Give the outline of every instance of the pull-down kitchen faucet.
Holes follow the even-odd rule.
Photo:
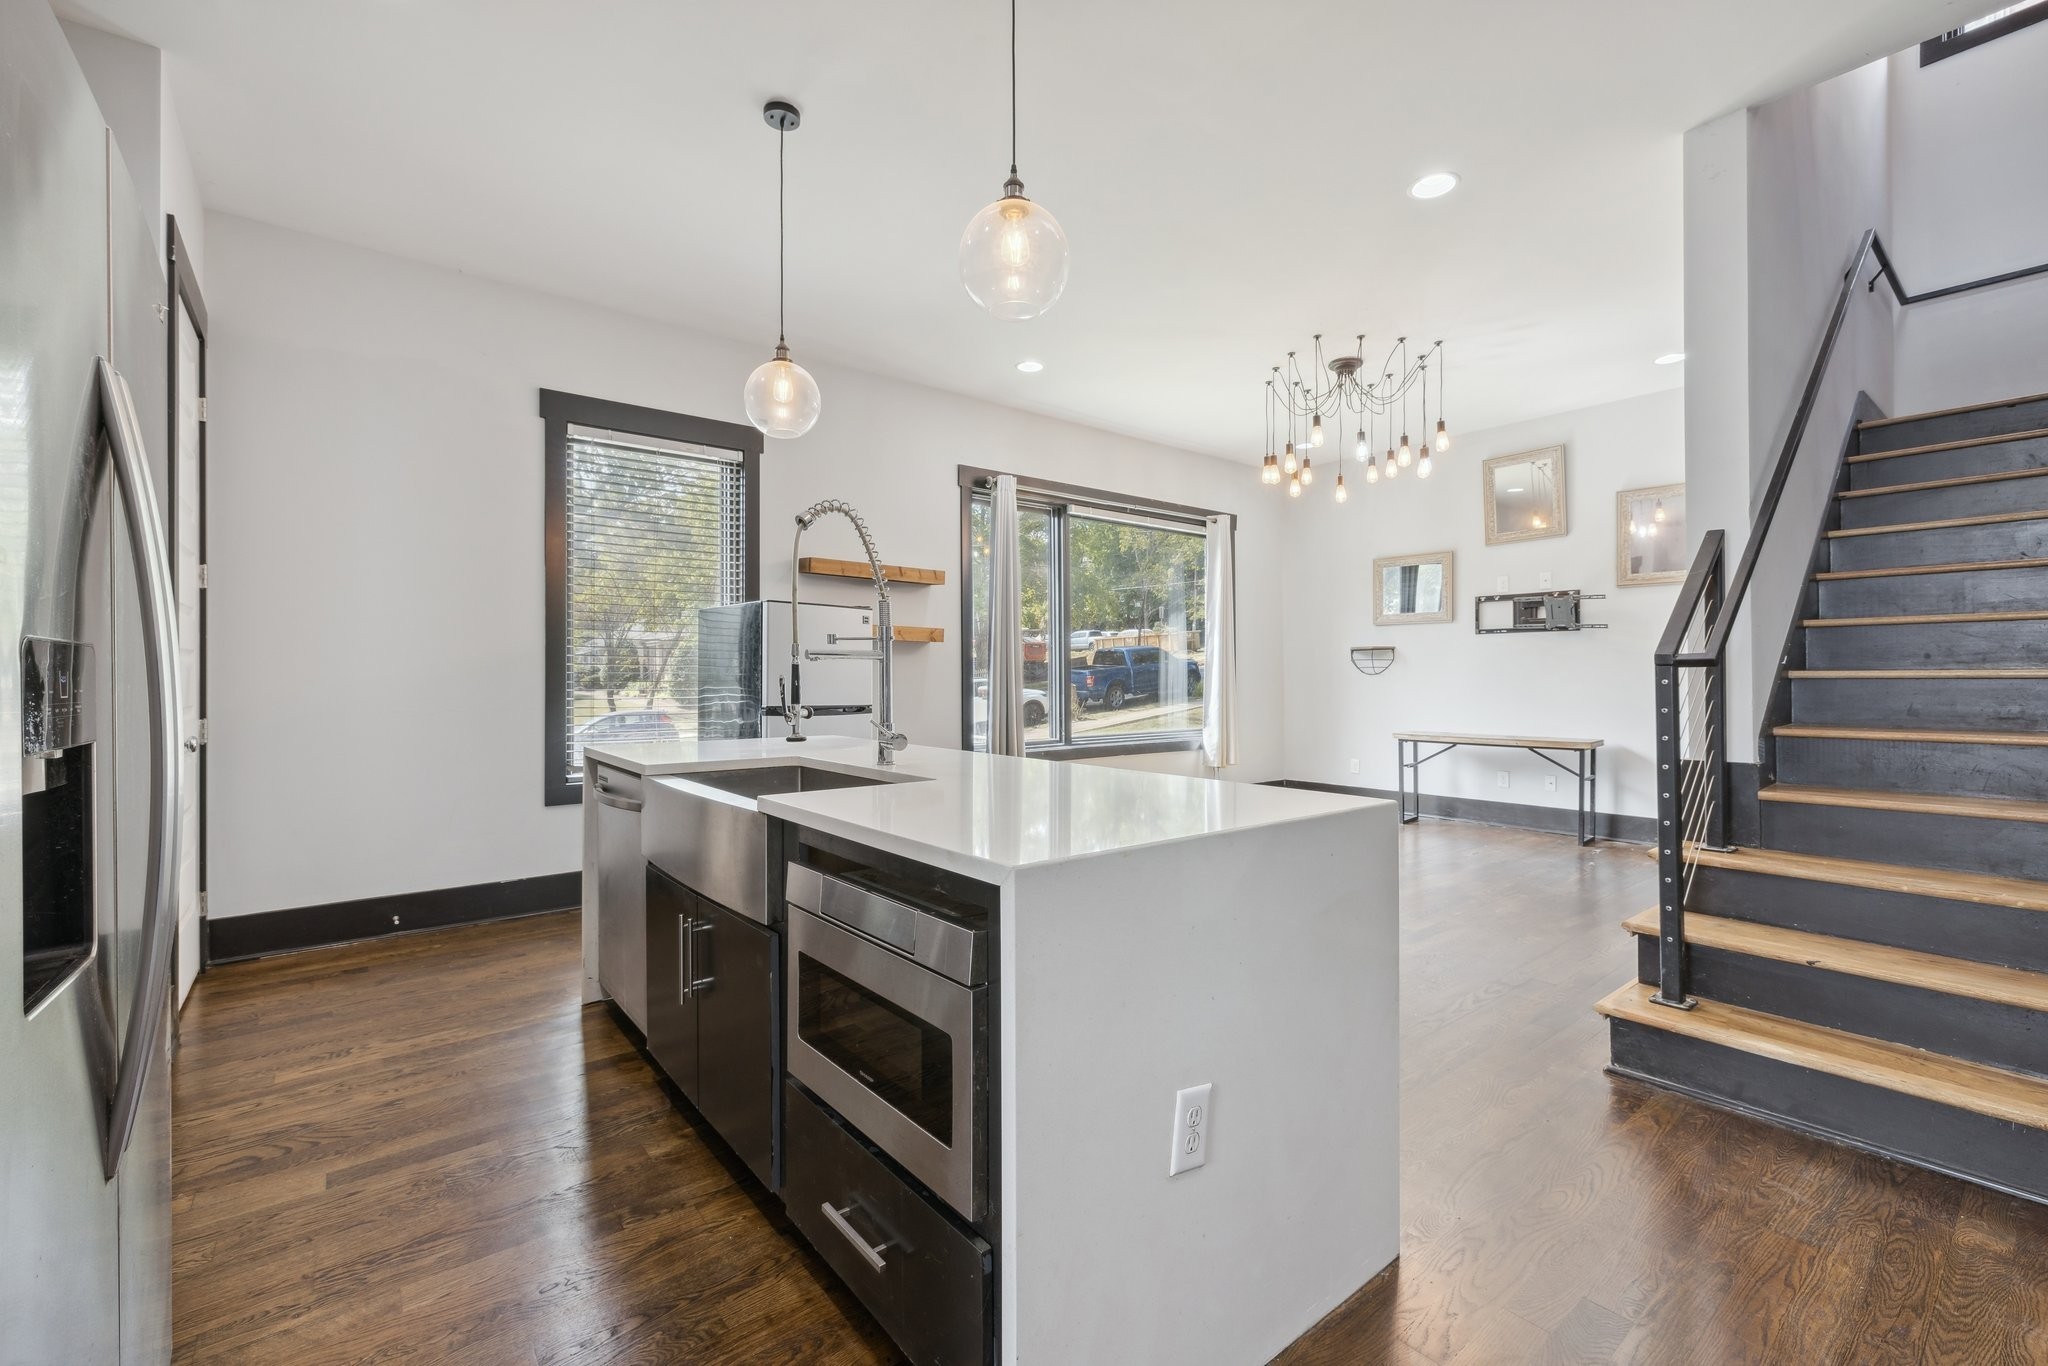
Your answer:
[[[866,522],[848,502],[827,498],[797,515],[792,551],[791,652],[788,694],[782,713],[792,732],[785,739],[795,743],[808,739],[801,731],[801,721],[808,713],[801,703],[800,665],[803,660],[838,659],[875,661],[878,666],[878,715],[870,720],[877,732],[878,765],[893,766],[895,752],[907,747],[908,737],[893,730],[893,700],[891,603],[888,583]],[[864,549],[877,594],[877,623],[872,650],[804,650],[800,643],[796,584],[802,533],[827,513],[840,513],[852,523]],[[836,644],[837,635],[828,638]]]

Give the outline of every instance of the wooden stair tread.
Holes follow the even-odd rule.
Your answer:
[[[1898,449],[1857,454],[1847,457],[1847,463],[1858,463],[1898,457],[1934,453],[1992,445],[2015,441],[2048,437],[2048,428],[1979,436]]]
[[[2005,680],[2048,679],[2048,668],[2008,667],[1950,667],[1946,668],[1856,668],[1787,670],[1787,676],[1796,679],[1908,680],[1928,679]]]
[[[2002,560],[1967,562],[1951,562],[1939,564],[1823,571],[1813,576],[1819,581],[1836,581],[1898,576],[1909,576],[1966,572],[2048,568],[2048,558],[2016,558]]]
[[[1685,915],[1685,937],[1688,943],[1838,973],[2032,1010],[2048,1011],[2048,975],[1895,947],[1692,912]],[[1649,908],[1624,921],[1629,933],[1656,938],[1659,932],[1658,911]]]
[[[1855,626],[1887,626],[2015,622],[2048,620],[2048,610],[1965,612],[1829,618],[1806,618],[1801,625],[1808,628],[1821,628]]]
[[[2048,393],[2002,399],[1954,407],[1865,420],[1856,424],[1858,430],[1878,429],[1899,424],[1967,413],[1992,410],[2048,401]]]
[[[1774,727],[1774,735],[1787,738],[1827,739],[1880,742],[1981,744],[2026,747],[2048,747],[2048,733],[2000,732],[1964,730],[1909,729],[1834,726],[1803,724],[1787,724]]]
[[[2016,523],[2035,520],[2048,519],[2048,508],[2044,508],[1883,525],[1874,527],[1834,529],[1827,532],[1829,538],[1846,538]]]
[[[1720,869],[1775,876],[1991,906],[2048,912],[2048,883],[1991,874],[1896,865],[1820,855],[1746,847],[1718,850],[1689,844],[1685,856],[1688,862]]]
[[[1837,496],[1843,499],[1851,499],[1919,492],[2048,476],[2048,466],[2043,467],[1985,473],[1862,489],[1843,490]]]
[[[1880,1041],[1703,999],[1690,1011],[1655,1005],[1652,986],[1631,981],[1599,1002],[1596,1008],[1601,1015],[1718,1045],[2038,1129],[2048,1129],[2048,1081],[1899,1044]]]
[[[2048,802],[2011,798],[1899,792],[1775,783],[1761,788],[1758,799],[1769,802],[2014,821],[2048,824]]]

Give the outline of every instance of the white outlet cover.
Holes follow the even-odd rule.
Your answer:
[[[1179,1090],[1176,1097],[1169,1178],[1206,1164],[1209,1138],[1212,1084],[1204,1084]]]
[[[1545,791],[1554,793],[1557,789],[1557,780],[1555,776],[1549,775],[1545,775]]]
[[[1510,591],[1510,577],[1506,574],[1501,574],[1496,577],[1496,591],[1500,593],[1506,593]]]
[[[1508,788],[1510,785],[1510,772],[1505,770],[1501,770],[1497,772],[1497,786],[1501,788]]]
[[[1354,757],[1349,762],[1349,771],[1353,774],[1358,774],[1361,770],[1360,760]]]

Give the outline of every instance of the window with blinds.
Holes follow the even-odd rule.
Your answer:
[[[566,723],[560,760],[567,781],[580,779],[584,745],[686,739],[695,735],[697,712],[697,614],[700,607],[742,600],[747,576],[745,452],[569,423],[564,444],[563,555],[563,658],[558,677]]]

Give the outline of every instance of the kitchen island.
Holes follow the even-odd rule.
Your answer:
[[[661,822],[664,801],[740,770],[802,764],[863,785],[758,794],[748,800],[784,834],[795,865],[788,884],[789,1159],[780,1179],[793,1218],[914,1359],[959,1359],[952,1349],[920,1349],[918,1315],[946,1313],[936,1291],[910,1296],[886,1288],[893,1277],[950,1274],[936,1245],[957,1235],[979,1250],[997,1360],[1264,1362],[1394,1259],[1398,1244],[1397,877],[1394,804],[1337,795],[913,746],[885,769],[864,741],[820,739],[623,745],[586,750],[587,772],[606,766],[639,782],[647,822]],[[801,985],[802,931],[813,923],[870,953],[890,938],[824,903],[890,905],[947,935],[986,928],[945,989],[985,1001],[986,1073],[986,1121],[986,1189],[949,1185],[823,1089],[808,1089],[798,1064],[834,1071],[805,1042],[803,1010],[830,999]],[[899,1169],[937,1214],[820,1192],[818,1182]],[[587,999],[602,994],[600,911],[584,922]],[[896,947],[931,966],[944,952],[930,932]],[[1198,1148],[1203,1165],[1169,1176],[1170,1159]],[[676,952],[672,939],[650,962],[650,980]],[[1213,1087],[1192,1117],[1183,1090]],[[845,984],[821,968],[826,993]]]

